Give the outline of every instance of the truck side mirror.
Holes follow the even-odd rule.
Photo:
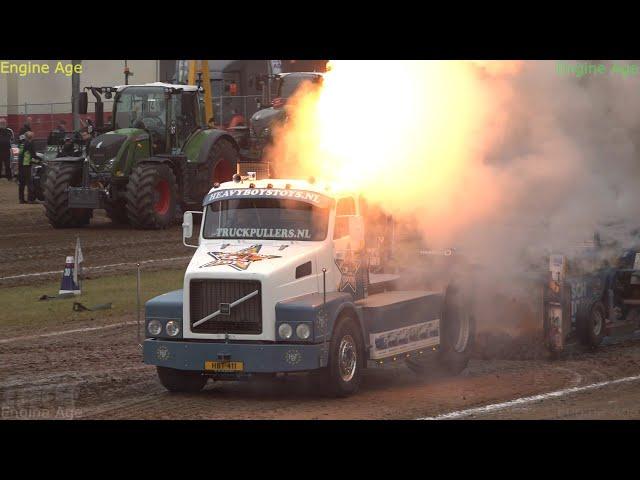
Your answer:
[[[183,244],[188,247],[194,248],[198,248],[198,245],[194,245],[187,243],[187,239],[191,238],[193,235],[193,226],[194,222],[193,218],[193,214],[198,214],[202,215],[202,211],[188,211],[183,213],[183,219],[182,227],[183,231]]]
[[[81,92],[80,92],[78,101],[79,109],[79,114],[83,115],[87,114],[88,110],[88,93],[85,91]]]
[[[364,248],[365,242],[365,234],[364,221],[362,216],[357,215],[353,215],[348,217],[349,221],[349,231],[350,241],[351,245],[354,250],[360,250]]]

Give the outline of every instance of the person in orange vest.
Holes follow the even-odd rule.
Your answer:
[[[232,112],[232,117],[231,119],[228,127],[229,129],[240,126],[244,126],[246,125],[244,117],[235,109],[233,109]]]

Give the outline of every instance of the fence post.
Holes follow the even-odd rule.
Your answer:
[[[247,107],[246,103],[247,99],[247,96],[244,96],[243,99],[243,117],[245,120],[246,123],[247,121]]]

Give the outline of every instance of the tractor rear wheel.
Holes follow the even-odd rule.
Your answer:
[[[169,166],[165,164],[141,164],[134,169],[129,179],[127,187],[126,208],[129,221],[135,228],[146,229],[162,229],[174,222],[177,202],[177,183],[175,175]]]
[[[80,186],[82,183],[82,164],[79,162],[53,162],[48,166],[46,177],[44,181],[44,199],[45,213],[51,225],[55,228],[63,228],[80,227],[88,224],[92,214],[92,209],[70,208],[68,200],[68,190],[69,186]]]
[[[208,177],[209,181],[204,194],[205,196],[216,182],[220,183],[230,181],[232,177],[236,172],[239,156],[238,152],[229,141],[222,139],[215,143],[208,156]]]

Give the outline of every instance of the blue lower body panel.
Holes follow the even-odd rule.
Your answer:
[[[148,364],[182,370],[205,371],[205,361],[217,361],[222,359],[232,361],[240,361],[244,363],[244,373],[261,373],[288,372],[312,370],[320,368],[322,344],[270,344],[224,343],[181,341],[171,341],[152,339],[144,340],[143,354],[144,362]]]

